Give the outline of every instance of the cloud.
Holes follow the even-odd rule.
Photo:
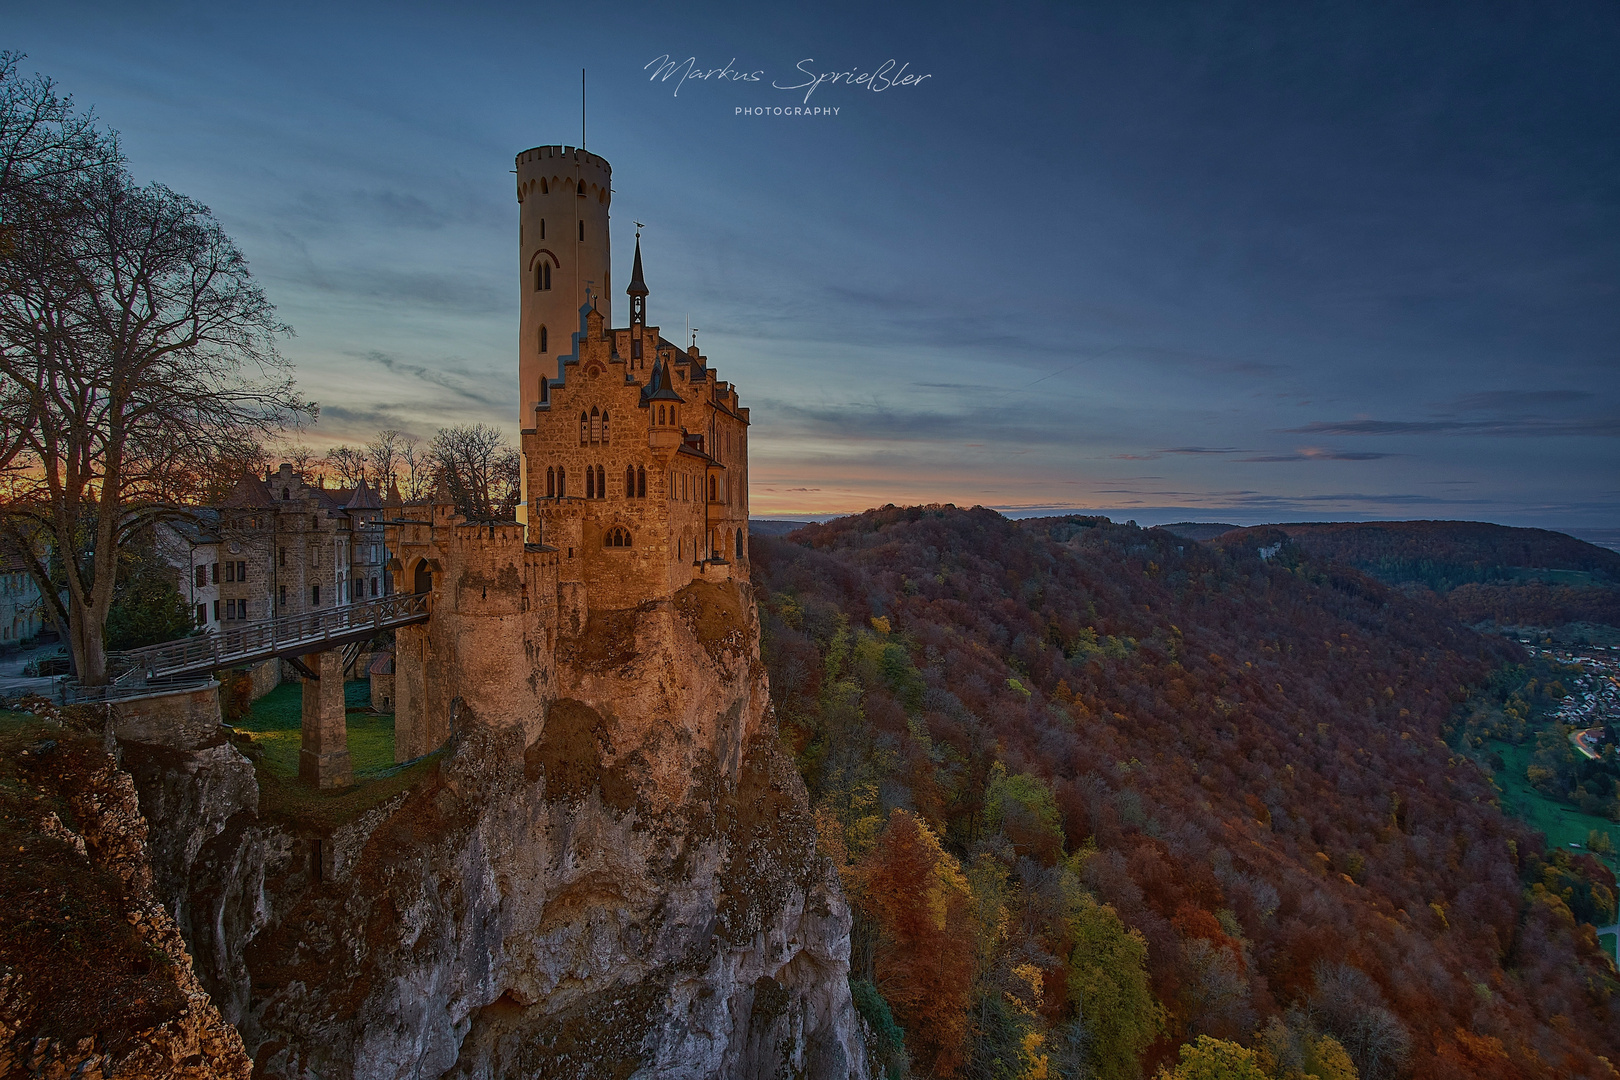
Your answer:
[[[1215,447],[1184,446],[1163,449],[1158,453],[1185,455],[1221,455],[1253,452],[1227,446],[1223,448]]]
[[[1404,421],[1358,420],[1314,422],[1300,427],[1283,429],[1288,434],[1355,436],[1398,435],[1467,435],[1487,437],[1620,437],[1620,418],[1557,420],[1532,418],[1520,420],[1492,420],[1470,421],[1454,420]]]
[[[1111,455],[1111,459],[1118,460],[1149,461],[1152,460],[1157,460],[1162,456],[1157,453],[1152,453],[1148,454],[1119,454]]]
[[[1332,461],[1366,461],[1398,456],[1390,453],[1366,451],[1345,451],[1322,448],[1306,447],[1292,453],[1242,458],[1237,460],[1244,462],[1291,462],[1321,460]]]
[[[430,385],[451,392],[475,404],[492,407],[500,407],[508,403],[504,397],[497,398],[475,385],[470,385],[470,380],[464,370],[449,366],[433,367],[401,361],[379,350],[370,350],[363,353],[351,354],[378,364],[393,374],[412,377]]]
[[[1452,407],[1460,410],[1471,411],[1523,412],[1530,408],[1570,404],[1591,399],[1594,395],[1588,391],[1565,390],[1545,390],[1541,391],[1492,391],[1469,394],[1457,399]]]

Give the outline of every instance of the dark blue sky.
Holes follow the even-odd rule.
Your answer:
[[[1368,4],[754,7],[287,5],[261,7],[0,3],[0,38],[121,130],[135,171],[207,201],[237,239],[297,335],[285,348],[323,412],[310,443],[360,440],[381,424],[429,435],[440,424],[488,419],[514,429],[518,294],[513,154],[534,144],[579,142],[579,67],[590,68],[589,147],[614,165],[615,258],[627,269],[633,219],[643,221],[650,318],[677,340],[689,316],[707,355],[752,406],[755,514],[853,510],[889,501],[1094,508],[1147,520],[1455,517],[1591,530],[1620,528],[1620,7]],[[927,80],[882,92],[825,84],[809,100],[836,117],[737,116],[737,108],[804,106],[801,72],[872,71],[891,58]],[[760,82],[650,80],[644,65],[660,55],[764,75]]]

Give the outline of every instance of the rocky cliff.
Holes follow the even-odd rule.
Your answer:
[[[418,784],[350,821],[326,826],[260,816],[251,766],[228,746],[178,749],[131,745],[125,751],[153,829],[157,879],[193,945],[199,976],[246,1041],[261,1075],[284,1077],[854,1077],[868,1075],[864,1044],[846,980],[850,916],[830,866],[818,855],[804,788],[777,740],[747,585],[696,583],[669,602],[592,616],[524,669],[467,684],[452,704],[452,738]],[[535,686],[546,688],[537,731]]]

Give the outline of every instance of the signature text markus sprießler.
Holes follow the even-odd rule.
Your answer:
[[[796,75],[788,77],[795,81],[771,80],[770,87],[784,91],[804,91],[803,102],[808,103],[812,95],[823,86],[843,85],[862,88],[871,92],[882,92],[893,88],[918,86],[933,75],[909,72],[909,63],[890,59],[873,70],[852,69],[845,71],[816,72],[814,58],[806,58],[796,65]],[[677,78],[673,93],[676,97],[687,81],[738,83],[750,84],[765,82],[765,69],[748,71],[734,68],[735,56],[721,68],[700,68],[694,56],[678,61],[665,54],[645,64],[644,69],[652,72],[649,80],[667,83],[670,78]]]

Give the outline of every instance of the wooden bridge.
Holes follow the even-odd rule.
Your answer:
[[[302,656],[350,646],[357,647],[382,631],[426,621],[429,617],[428,594],[401,594],[340,606],[333,609],[251,622],[217,632],[113,654],[109,658],[109,668],[119,672],[118,681],[175,679],[282,658],[295,661]]]

